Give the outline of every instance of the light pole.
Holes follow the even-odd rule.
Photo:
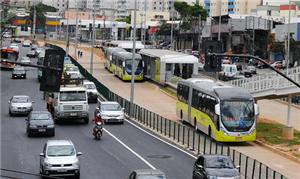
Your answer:
[[[77,57],[77,52],[78,42],[77,38],[78,40],[78,0],[76,0],[76,22],[75,37],[75,55],[74,53],[75,57]]]
[[[36,29],[36,7],[35,0],[33,5],[34,7],[34,11],[33,24],[33,38],[35,41],[36,37],[35,33]]]
[[[68,57],[69,51],[69,14],[68,10],[69,6],[69,0],[67,0],[67,8],[66,9],[68,13],[67,20],[67,25],[66,32],[67,30],[66,34],[67,38],[66,49],[66,57]]]
[[[289,63],[290,59],[289,61],[290,55],[290,27],[291,11],[291,0],[289,0],[289,13],[288,17],[287,32],[287,53],[286,55],[287,59],[286,64],[286,75],[288,75],[289,65]]]
[[[220,7],[219,14],[220,12],[219,17],[218,32],[218,41],[221,41],[221,23],[222,9],[222,0],[220,0]]]
[[[95,35],[95,0],[93,0],[93,5],[92,14],[93,18],[92,31],[92,44],[91,51],[90,66],[90,74],[93,75],[93,63],[94,51]]]
[[[173,17],[174,13],[173,8],[174,10],[174,0],[172,0],[171,16],[171,38],[170,36],[171,49],[174,50],[173,36],[174,26],[174,18]]]
[[[132,57],[132,61],[131,66],[132,70],[131,77],[131,85],[130,102],[130,114],[133,115],[133,111],[134,97],[134,86],[135,72],[135,68],[134,64],[135,60],[135,56],[136,52],[135,53],[136,45],[136,12],[137,0],[135,0],[134,3],[134,14],[133,31],[133,42]]]

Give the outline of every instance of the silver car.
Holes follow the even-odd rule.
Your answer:
[[[110,101],[98,101],[98,107],[96,107],[95,113],[95,117],[100,114],[101,117],[105,123],[112,122],[120,123],[123,124],[124,122],[125,115],[124,114],[124,108],[122,108],[118,102]]]
[[[98,96],[98,92],[96,87],[94,83],[89,81],[84,81],[83,84],[86,88],[87,90],[88,98],[89,102],[94,101],[92,102],[97,102]]]
[[[14,96],[10,98],[9,103],[9,115],[11,116],[19,114],[27,115],[31,112],[33,108],[32,105],[35,102],[31,101],[31,100],[29,96],[21,95],[17,95],[19,96]]]
[[[46,144],[44,145],[42,154],[41,152],[40,155],[40,172],[42,175],[51,176],[73,176],[78,179],[80,178],[80,165],[78,156],[82,155],[81,151],[77,153],[73,143],[69,140],[48,140]]]
[[[21,62],[26,64],[30,64],[31,62],[29,57],[22,57],[21,60]]]

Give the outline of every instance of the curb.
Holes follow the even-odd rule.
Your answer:
[[[293,161],[300,164],[300,159],[289,154],[282,152],[275,148],[270,145],[263,143],[262,141],[256,140],[254,143],[263,147],[268,148],[266,149],[270,150],[275,153],[281,155],[281,156]]]
[[[175,97],[163,90],[163,88],[159,88],[161,89],[159,90],[168,96],[176,100],[178,99]]]

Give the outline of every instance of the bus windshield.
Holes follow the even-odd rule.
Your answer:
[[[135,60],[134,63],[135,67],[136,65],[137,67],[135,74],[135,75],[139,75],[142,71],[143,67],[142,64],[142,60]],[[132,67],[132,60],[127,60],[125,63],[125,69],[128,74],[131,75]]]
[[[231,132],[242,132],[249,131],[250,129],[253,125],[255,121],[254,108],[254,102],[252,101],[225,101],[221,102],[221,116],[222,122],[226,129]]]

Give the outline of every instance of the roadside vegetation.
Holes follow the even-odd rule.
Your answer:
[[[257,129],[257,140],[272,146],[281,151],[284,152],[288,153],[296,157],[300,158],[300,131],[294,130],[294,139],[292,140],[287,140],[282,137],[282,132],[284,125],[277,123],[274,121],[269,120],[265,119],[260,119],[258,120]]]

